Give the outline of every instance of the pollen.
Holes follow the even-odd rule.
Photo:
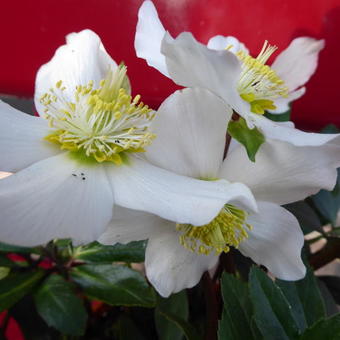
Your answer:
[[[59,145],[61,149],[79,153],[100,163],[108,161],[120,165],[126,153],[137,152],[143,152],[145,147],[151,143],[156,136],[149,132],[149,126],[155,114],[148,106],[141,103],[139,94],[133,98],[130,94],[129,82],[126,73],[126,66],[121,65],[114,71],[110,70],[105,78],[101,80],[96,89],[93,80],[86,85],[79,85],[72,89],[67,89],[61,80],[56,83],[55,87],[41,97],[40,102],[45,106],[44,117],[48,120],[51,131],[45,138],[46,140]]]
[[[252,226],[246,223],[246,221],[248,214],[244,211],[232,205],[226,204],[217,217],[207,225],[199,226],[193,226],[189,224],[177,224],[176,228],[181,234],[179,240],[182,246],[191,251],[200,254],[209,255],[213,250],[216,256],[223,252],[228,252],[231,246],[237,248],[242,241],[248,237],[247,230],[251,230]]]
[[[288,93],[288,89],[285,85],[283,81],[270,66],[266,65],[266,63],[271,55],[276,51],[277,47],[269,45],[266,40],[259,55],[255,58],[251,57],[247,52],[241,50],[236,53],[237,56],[242,63],[241,68],[241,75],[238,84],[238,92],[243,99],[250,103],[252,112],[259,114],[264,114],[267,109],[275,109],[274,100],[280,97],[287,97]]]

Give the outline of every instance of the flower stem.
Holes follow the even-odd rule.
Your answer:
[[[204,291],[206,306],[206,327],[205,340],[217,340],[218,316],[218,305],[217,298],[215,290],[215,286],[208,272],[204,272],[202,279]]]

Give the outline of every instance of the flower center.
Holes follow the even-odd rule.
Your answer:
[[[250,103],[252,112],[259,114],[264,114],[265,110],[277,108],[272,101],[281,96],[286,98],[288,94],[288,89],[284,84],[284,82],[271,67],[265,64],[271,55],[276,51],[277,47],[269,45],[266,40],[259,55],[255,59],[245,52],[241,50],[236,53],[237,56],[242,63],[241,70],[241,75],[238,84],[238,91],[243,99]]]
[[[156,136],[148,131],[150,123],[156,114],[140,101],[140,95],[131,98],[128,79],[126,75],[126,66],[121,65],[114,71],[109,71],[105,79],[100,82],[99,88],[94,89],[92,80],[85,86],[80,84],[74,91],[74,101],[70,102],[65,95],[65,88],[61,80],[56,83],[55,87],[41,97],[40,101],[45,107],[45,117],[49,122],[49,126],[54,130],[44,138],[59,145],[61,149],[65,149],[100,162],[108,161],[117,164],[121,164],[127,152],[143,152],[145,146],[149,145]]]
[[[248,237],[247,230],[251,230],[252,228],[246,221],[248,214],[244,211],[232,205],[226,204],[216,218],[207,225],[199,226],[193,226],[189,224],[177,224],[176,229],[181,232],[180,242],[184,247],[193,252],[208,255],[214,250],[216,255],[218,255],[222,252],[227,252],[230,250],[230,246],[237,248],[240,243],[246,238]]]

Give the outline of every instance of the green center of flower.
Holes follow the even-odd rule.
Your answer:
[[[232,205],[226,204],[216,218],[207,225],[199,226],[195,226],[188,224],[177,224],[176,229],[181,232],[180,238],[180,242],[184,247],[193,252],[207,255],[214,251],[217,256],[222,252],[227,252],[230,250],[230,246],[237,248],[244,239],[248,237],[247,230],[251,230],[252,228],[246,221],[248,214],[244,211]]]
[[[126,75],[126,68],[123,64],[114,71],[109,71],[105,79],[101,81],[99,87],[95,89],[92,81],[85,86],[81,84],[74,89],[74,101],[69,101],[65,95],[66,88],[60,79],[55,86],[42,96],[40,100],[45,107],[45,117],[49,122],[52,132],[44,138],[49,141],[57,144],[63,149],[69,150],[83,157],[91,158],[98,162],[108,161],[117,164],[121,164],[127,152],[143,152],[145,146],[149,145],[156,136],[148,131],[150,123],[156,114],[140,101],[140,96],[131,97],[128,79]]]
[[[236,54],[239,59],[242,63],[241,70],[241,75],[238,84],[238,92],[243,99],[250,103],[252,112],[259,114],[264,114],[265,110],[277,108],[272,101],[279,97],[287,97],[288,93],[288,89],[285,85],[284,82],[271,67],[265,64],[271,55],[276,51],[277,47],[269,45],[266,40],[259,55],[255,58],[252,57],[244,51],[240,50]]]

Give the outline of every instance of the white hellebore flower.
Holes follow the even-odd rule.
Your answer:
[[[178,91],[162,104],[152,125],[152,131],[159,136],[146,152],[147,159],[156,165],[179,174],[212,181],[222,178],[232,182],[236,181],[246,184],[252,191],[257,202],[258,212],[254,212],[234,202],[227,203],[213,221],[201,226],[172,222],[147,213],[132,211],[128,209],[120,209],[107,231],[99,238],[100,242],[107,244],[118,242],[125,243],[134,240],[149,239],[146,251],[145,265],[147,277],[163,297],[183,289],[194,286],[199,280],[203,272],[215,265],[221,252],[228,251],[230,247],[236,247],[246,256],[250,257],[257,263],[265,265],[276,277],[286,280],[300,280],[306,273],[300,254],[304,239],[297,220],[292,214],[280,206],[303,198],[317,192],[321,188],[332,189],[336,180],[336,168],[340,163],[335,156],[339,154],[339,147],[327,144],[319,147],[296,147],[288,143],[277,141],[271,141],[264,144],[258,153],[256,163],[250,162],[243,147],[239,145],[234,148],[223,162],[225,139],[225,127],[231,115],[231,111],[226,115],[223,101],[206,90],[197,88]]]
[[[181,86],[205,88],[213,92],[221,98],[246,120],[250,128],[257,126],[266,137],[289,142],[297,146],[310,145],[319,145],[329,142],[340,135],[330,134],[318,134],[306,133],[272,121],[262,115],[266,110],[278,113],[287,111],[289,102],[298,98],[304,94],[305,90],[303,86],[309,79],[316,69],[319,51],[324,47],[324,41],[305,37],[294,39],[288,48],[279,55],[271,66],[265,64],[276,48],[265,43],[261,52],[256,58],[250,56],[245,46],[233,37],[216,36],[211,38],[206,46],[196,41],[190,32],[181,33],[177,38],[173,39],[160,22],[156,9],[151,1],[145,1],[140,9],[135,39],[136,55],[146,60],[149,65],[155,68]]]
[[[226,202],[233,201],[243,203],[247,207],[254,207],[254,200],[249,190],[242,184],[230,184],[226,181],[208,182],[184,177],[152,165],[141,158],[141,152],[150,145],[156,135],[148,130],[156,113],[139,101],[139,95],[132,99],[125,66],[118,66],[106,52],[98,36],[89,30],[67,36],[67,43],[58,49],[50,62],[41,67],[37,75],[35,101],[40,117],[32,117],[19,111],[0,101],[0,170],[16,173],[0,181],[0,240],[7,243],[31,246],[44,243],[54,238],[71,238],[77,243],[86,243],[94,240],[103,233],[114,214],[113,204],[149,212],[167,219],[198,225],[207,223],[217,215]]]

